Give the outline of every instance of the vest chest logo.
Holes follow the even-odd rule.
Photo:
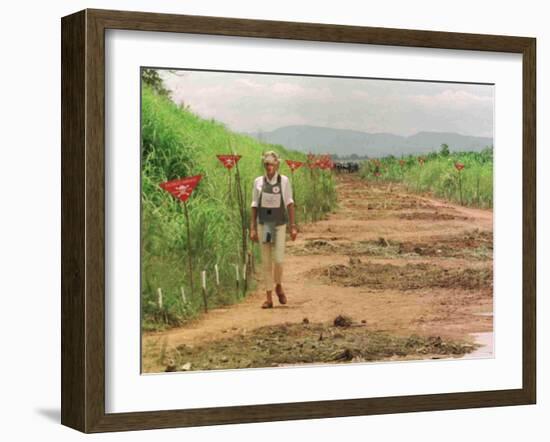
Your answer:
[[[278,186],[274,186],[272,189],[273,193],[279,193],[280,191],[280,187]]]
[[[267,193],[263,192],[262,195],[261,199],[260,206],[264,208],[279,208],[281,204],[281,195],[279,194]]]

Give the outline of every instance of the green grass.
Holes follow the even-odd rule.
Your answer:
[[[236,290],[234,265],[239,264],[242,270],[242,226],[235,184],[235,168],[231,173],[232,192],[228,190],[229,174],[215,155],[234,153],[242,155],[239,165],[245,209],[245,224],[249,225],[251,195],[253,179],[262,174],[261,153],[266,150],[276,150],[284,160],[279,173],[291,176],[284,159],[305,161],[306,154],[288,150],[281,146],[262,143],[253,138],[232,132],[219,121],[202,119],[188,109],[176,105],[166,97],[155,93],[148,85],[142,87],[141,179],[142,224],[141,233],[141,286],[143,329],[154,329],[177,325],[200,314],[203,309],[200,272],[206,270],[208,304],[209,308],[237,302],[245,295]],[[297,206],[297,222],[302,223],[320,219],[336,205],[335,182],[330,172],[301,168],[295,174],[293,188]],[[183,204],[159,187],[160,182],[199,174],[204,175],[188,201],[191,249],[189,249]],[[194,294],[190,290],[188,264],[189,254],[193,263]],[[215,290],[214,267],[218,263],[221,289]],[[163,307],[159,308],[157,300],[157,290],[160,286],[163,294]],[[256,266],[259,269],[259,250],[256,244],[253,249]],[[181,286],[185,289],[188,301],[184,306],[180,291]],[[247,251],[252,246],[248,240]]]
[[[372,161],[366,161],[362,163],[360,170],[360,176],[366,179],[403,182],[409,191],[418,192],[431,192],[434,196],[443,198],[464,205],[485,208],[493,208],[493,161],[491,148],[487,148],[480,152],[454,152],[447,155],[435,153],[420,156],[426,160],[421,166],[417,156],[411,155],[398,158],[390,156],[379,159],[379,167]],[[455,167],[456,161],[465,165],[460,173]],[[380,176],[374,175],[378,171]]]

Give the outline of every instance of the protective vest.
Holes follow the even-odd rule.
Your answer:
[[[282,195],[281,176],[279,173],[276,184],[270,184],[266,179],[265,174],[263,177],[263,182],[260,194],[260,199],[258,221],[261,224],[269,223],[270,224],[281,225],[287,223],[286,209]]]

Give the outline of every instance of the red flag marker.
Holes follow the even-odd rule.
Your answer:
[[[319,168],[323,169],[324,170],[333,168],[332,159],[329,153],[324,155],[321,155],[317,161],[315,162],[317,163]]]
[[[160,187],[172,194],[175,197],[185,202],[189,197],[201,179],[203,175],[195,175],[197,176],[188,177],[180,179],[173,180],[166,182],[160,184]]]
[[[288,166],[291,170],[293,172],[299,168],[304,164],[303,162],[290,160],[286,160],[286,162]]]
[[[225,167],[228,169],[232,169],[235,165],[240,159],[242,155],[223,155],[219,154],[221,155],[216,155],[219,160],[223,165]]]
[[[309,169],[313,169],[315,166],[315,155],[311,153],[308,153],[307,156],[307,160],[306,165]]]
[[[461,171],[463,170],[465,166],[463,163],[459,162],[455,162],[454,167],[455,165],[455,167],[459,173],[458,174],[459,186],[460,202],[461,206],[463,204],[462,187]]]
[[[186,220],[187,234],[188,245],[189,253],[191,250],[190,225],[187,203],[187,200],[195,189],[202,177],[200,174],[195,176],[178,179],[160,183],[160,187],[167,191],[175,197],[182,201],[184,206],[184,212]],[[191,291],[192,296],[194,291],[193,277],[192,254],[188,253],[189,276]],[[206,297],[204,300],[204,310],[207,311]]]

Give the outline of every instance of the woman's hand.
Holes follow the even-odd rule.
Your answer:
[[[258,235],[257,231],[255,227],[252,227],[250,231],[250,239],[255,242],[258,242]]]
[[[296,241],[295,240],[297,236],[298,231],[296,227],[297,226],[291,226],[291,230],[290,234],[292,241]]]

